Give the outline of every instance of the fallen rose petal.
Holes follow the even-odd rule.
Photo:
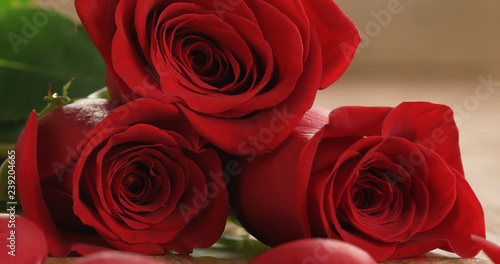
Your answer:
[[[37,225],[28,219],[18,215],[7,213],[2,213],[0,216],[0,238],[2,242],[1,244],[6,243],[6,248],[2,248],[0,255],[2,263],[33,264],[38,264],[43,263],[48,254],[48,246],[44,234]]]
[[[102,252],[95,253],[79,259],[69,263],[74,264],[161,264],[161,262],[154,259],[150,257],[132,253],[117,251],[100,251]]]
[[[499,246],[492,242],[485,239],[485,238],[472,234],[471,237],[472,240],[477,243],[493,262],[497,264],[500,264],[500,246]]]
[[[355,246],[339,240],[315,238],[317,239],[308,239],[298,240],[281,245],[261,254],[248,263],[253,264],[281,263],[286,264],[301,263],[333,264],[337,263],[364,264],[376,263],[374,259],[366,252]]]

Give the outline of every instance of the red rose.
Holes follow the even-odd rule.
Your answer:
[[[165,103],[176,102],[184,109],[186,115],[201,135],[225,151],[240,155],[268,152],[284,140],[305,113],[312,105],[318,88],[325,88],[337,80],[350,63],[360,39],[357,29],[332,0],[303,1],[299,0],[210,0],[188,1],[159,0],[151,1],[123,0],[98,1],[88,0],[75,0],[76,8],[83,24],[106,62],[108,71],[108,87],[114,99],[121,96],[129,101],[139,97],[148,97]]]
[[[453,251],[464,257],[473,257],[480,249],[470,240],[469,233],[484,236],[485,229],[483,212],[480,204],[464,177],[458,141],[458,131],[453,119],[453,114],[449,107],[427,103],[404,103],[395,108],[373,107],[344,107],[334,110],[328,117],[322,109],[311,110],[287,140],[273,152],[254,158],[241,158],[242,174],[231,182],[231,202],[244,226],[258,239],[271,246],[306,237],[327,237],[344,240],[367,251],[378,261],[390,258],[403,258],[419,254],[437,248]]]
[[[376,264],[375,260],[366,252],[355,246],[338,240],[315,238],[310,238],[308,239],[298,240],[281,245],[261,254],[247,264],[270,264],[268,263],[299,264],[311,263],[320,264],[343,264],[347,263],[352,264]]]
[[[18,186],[25,216],[39,225],[47,237],[50,253],[56,256],[66,256],[72,249],[84,255],[106,248],[114,248],[148,254],[158,254],[172,250],[181,253],[189,253],[196,247],[209,247],[218,239],[223,231],[227,215],[227,196],[219,158],[215,151],[204,147],[204,141],[193,130],[180,111],[174,106],[147,99],[140,99],[114,109],[109,101],[103,100],[81,100],[49,113],[38,122],[34,112],[31,116],[24,131],[20,136],[16,147]]]

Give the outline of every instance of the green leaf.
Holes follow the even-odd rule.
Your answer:
[[[8,160],[5,160],[0,167],[0,201],[7,201],[7,191],[8,187],[7,183],[8,177],[8,169],[7,164]]]
[[[9,151],[14,149],[15,145],[16,144],[9,144],[0,143],[0,163],[5,159],[8,157],[8,153]]]
[[[42,100],[46,95],[50,85],[58,89],[66,84],[70,79],[75,78],[70,92],[73,98],[84,97],[98,89],[105,86],[104,72],[105,68],[104,62],[81,25],[77,25],[71,20],[52,11],[32,8],[14,8],[12,9],[0,9],[0,36],[4,36],[4,41],[0,41],[0,142],[11,143],[15,142],[19,133],[24,126],[30,113],[34,109],[41,111],[47,104]]]
[[[9,174],[9,171],[11,171],[15,168],[16,164],[14,163],[12,164],[8,162],[11,161],[15,162],[15,159],[11,160],[10,159],[6,159],[2,164],[0,167],[0,201],[5,201],[18,202],[18,204],[20,204],[19,200],[19,196],[17,194],[17,186],[15,184],[11,185],[16,187],[16,189],[12,190],[16,194],[12,196],[13,200],[9,198],[11,198],[8,192],[9,190],[8,185],[9,175],[12,175],[13,177],[14,183],[15,181],[16,179],[15,174]]]
[[[16,8],[29,6],[33,4],[33,0],[2,0],[4,1],[0,1],[0,9],[3,9],[15,7]]]

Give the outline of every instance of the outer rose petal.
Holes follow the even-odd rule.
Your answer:
[[[28,219],[21,216],[8,213],[0,213],[0,239],[5,242],[1,243],[7,247],[2,249],[0,254],[2,261],[6,261],[7,263],[28,264],[37,263],[35,264],[43,263],[48,254],[48,246],[44,234],[37,225]],[[13,241],[14,243],[12,249],[10,246]],[[14,255],[10,255],[9,252],[13,252]],[[11,234],[12,231],[16,233]]]
[[[412,240],[416,240],[423,244],[433,240],[442,240],[441,248],[455,253],[462,257],[467,258],[473,257],[479,253],[480,247],[471,240],[470,234],[474,234],[480,236],[485,236],[484,212],[480,203],[470,186],[463,176],[457,173],[456,181],[457,197],[454,206],[442,222],[433,228],[429,230],[415,235]],[[416,252],[411,253],[409,252],[404,253],[403,249],[397,249],[394,254],[398,256],[405,256],[418,254]]]
[[[409,140],[423,145],[438,154],[447,164],[455,169],[462,175],[464,174],[460,153],[458,129],[453,118],[453,112],[448,106],[433,104],[425,102],[407,102],[399,105],[390,112],[384,122],[382,130],[383,136],[394,136],[403,137]]]
[[[210,205],[205,210],[203,217],[197,217],[190,222],[176,237],[171,243],[175,252],[184,253],[186,254],[192,252],[192,246],[206,248],[212,246],[214,241],[215,241],[220,237],[224,230],[225,224],[213,224],[218,222],[223,223],[227,217],[229,208],[227,207],[228,201],[226,185],[223,173],[219,172],[218,174],[214,173],[209,175],[211,184],[214,183],[211,186],[217,194],[217,195],[210,200]],[[199,166],[219,164],[221,160],[215,160],[214,155],[199,156],[204,160],[194,161],[198,162]],[[200,230],[203,230],[204,234],[202,238],[199,238],[199,234]],[[213,228],[202,228],[207,225],[211,225]],[[208,172],[208,168],[201,168]]]
[[[72,264],[159,264],[163,263],[151,257],[126,252],[114,251],[103,251],[86,256],[76,260],[70,263]]]
[[[39,177],[38,173],[36,144],[37,138],[37,114],[33,111],[28,120],[25,129],[20,135],[16,147],[16,156],[17,160],[16,173],[18,177],[18,190],[23,208],[24,216],[37,224],[44,233],[49,247],[49,251],[52,255],[62,257],[67,255],[73,250],[83,254],[104,249],[107,244],[100,238],[94,235],[84,235],[64,232],[58,229],[55,225],[48,210],[41,190]]]
[[[90,100],[79,100],[74,103],[58,109],[49,113],[39,120],[38,127],[37,150],[40,178],[45,179],[56,174],[63,169],[75,159],[77,155],[76,150],[81,142],[89,131],[107,115],[111,112],[114,104],[110,103],[104,99],[94,99]],[[72,126],[64,125],[68,122],[72,122]],[[73,121],[78,119],[78,123]]]
[[[497,245],[490,241],[489,241],[482,237],[475,235],[471,235],[471,239],[479,245],[482,249],[495,264],[500,264],[500,246]]]
[[[116,30],[115,19],[115,13],[116,7],[121,0],[109,0],[105,1],[93,0],[75,0],[75,6],[79,16],[91,39],[100,52],[105,62],[109,66],[111,66],[111,43]]]
[[[342,75],[349,65],[361,40],[358,29],[336,4],[333,0],[301,0],[311,22],[316,29],[321,44],[323,63],[323,74],[321,84],[322,89],[326,88],[335,82]]]
[[[302,204],[302,198],[294,195],[296,185],[301,186],[302,176],[307,178],[310,174],[301,174],[297,172],[297,163],[308,169],[308,160],[299,160],[297,153],[301,151],[304,144],[323,126],[328,122],[327,110],[316,107],[309,111],[285,142],[271,153],[258,156],[241,158],[244,169],[241,174],[232,178],[229,185],[231,205],[240,217],[239,219],[249,232],[265,243],[274,246],[289,241],[309,236],[307,230],[301,228],[302,222],[307,220],[298,217],[307,217],[307,214],[297,215],[295,211],[297,204]],[[261,217],[265,215],[270,217]]]
[[[342,264],[346,263],[353,264],[376,264],[375,260],[366,252],[355,246],[339,240],[327,239],[320,239],[304,239],[291,242],[281,245],[261,254],[249,262],[249,264],[260,264],[277,263],[296,264],[310,263],[327,264]]]
[[[341,107],[333,110],[329,116],[330,119],[328,125],[324,127],[325,133],[324,138],[339,137],[372,136],[381,135],[382,125],[387,115],[393,108],[389,107],[362,107],[350,106],[348,107]]]

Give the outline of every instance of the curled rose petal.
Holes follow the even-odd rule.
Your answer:
[[[306,263],[329,264],[340,264],[344,263],[361,264],[376,264],[375,260],[366,252],[355,246],[339,240],[315,238],[311,238],[309,239],[305,239],[293,241],[279,246],[261,254],[249,262],[249,264],[265,264],[269,263],[298,264]]]
[[[28,219],[18,215],[16,215],[13,210],[12,213],[0,213],[0,238],[3,242],[4,248],[2,248],[1,258],[3,263],[34,264],[42,264],[48,255],[48,249],[47,242],[43,233],[37,225]]]
[[[471,235],[471,239],[477,243],[493,262],[497,264],[500,263],[500,246],[499,246],[492,242],[485,239],[485,238],[475,235]]]

